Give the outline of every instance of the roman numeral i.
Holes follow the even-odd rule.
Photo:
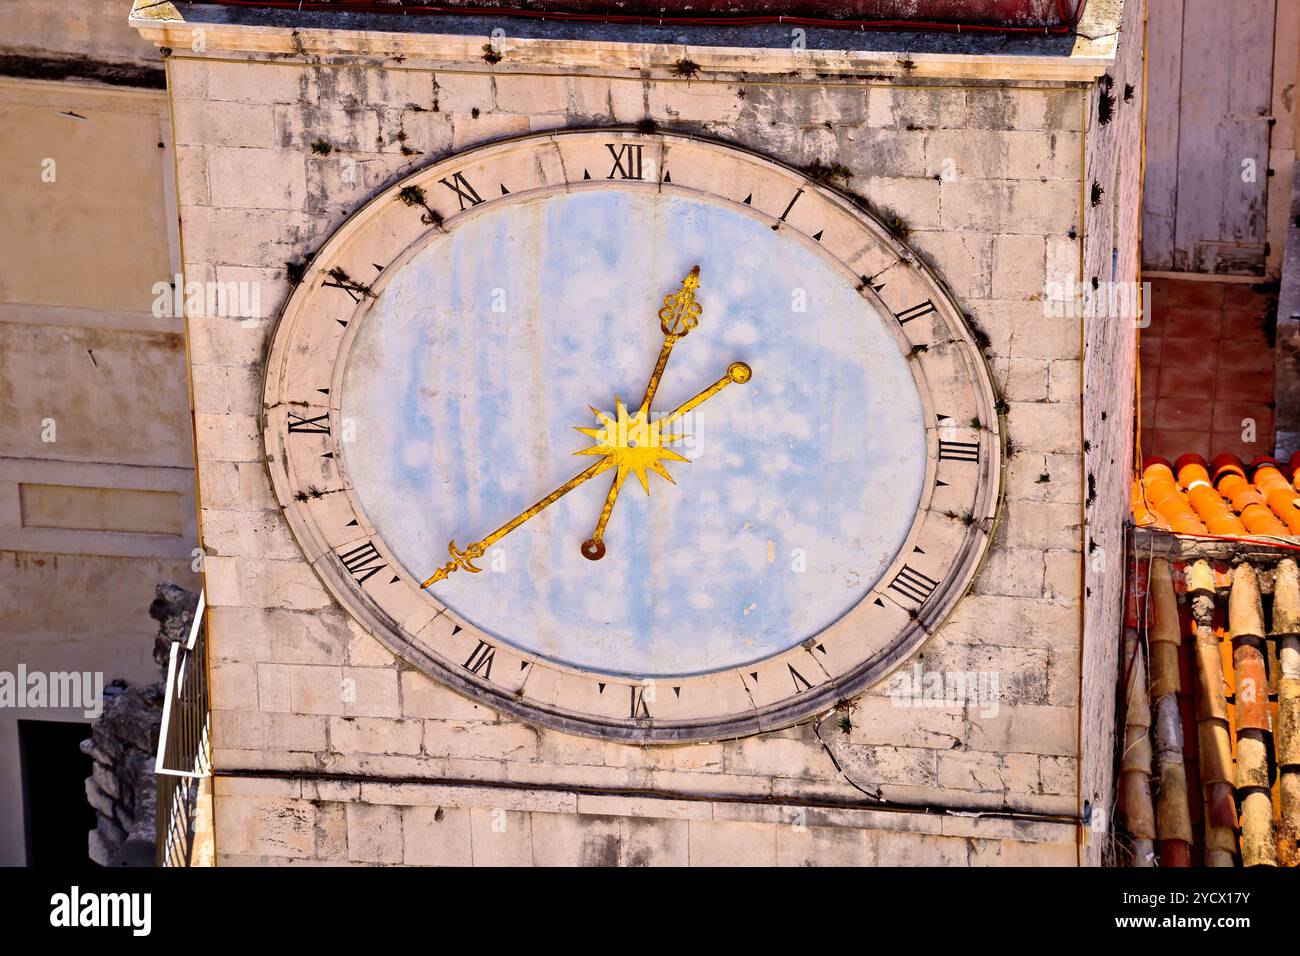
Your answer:
[[[898,323],[903,324],[936,311],[935,307],[929,299],[922,303],[897,313]]]

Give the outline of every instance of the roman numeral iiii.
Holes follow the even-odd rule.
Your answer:
[[[919,606],[925,602],[937,587],[939,582],[907,565],[903,566],[888,587]]]

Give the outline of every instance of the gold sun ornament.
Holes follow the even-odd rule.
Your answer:
[[[576,430],[591,437],[595,442],[594,446],[576,451],[575,455],[600,455],[606,458],[606,468],[617,467],[615,482],[619,487],[629,474],[634,474],[648,496],[650,492],[648,473],[652,471],[670,482],[676,483],[662,463],[665,460],[685,462],[690,460],[665,445],[690,437],[679,433],[663,433],[663,419],[650,420],[648,410],[643,408],[632,414],[621,400],[616,397],[614,417],[594,407],[590,409],[601,424],[595,428],[575,426]]]

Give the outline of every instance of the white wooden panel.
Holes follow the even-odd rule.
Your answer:
[[[1215,0],[1151,0],[1148,10],[1148,79],[1146,163],[1143,209],[1143,258],[1146,268],[1180,271],[1247,274],[1263,272],[1267,205],[1273,40],[1276,0],[1240,0],[1231,4]],[[1253,178],[1243,178],[1243,162],[1253,160]]]
[[[1174,261],[1174,227],[1178,188],[1179,99],[1181,82],[1183,11],[1182,0],[1152,0],[1148,7],[1148,40],[1146,138],[1146,168],[1143,198],[1143,258],[1145,267],[1160,270],[1172,270]]]
[[[1187,0],[1184,9],[1178,174],[1179,183],[1175,230],[1175,267],[1181,271],[1212,272],[1262,272],[1265,225],[1273,29],[1276,0],[1243,0],[1229,5],[1216,0]],[[1253,181],[1243,180],[1243,165],[1248,160],[1255,164]]]

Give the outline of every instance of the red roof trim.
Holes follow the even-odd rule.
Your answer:
[[[987,9],[987,15],[976,20],[930,19],[897,15],[918,5],[894,0],[751,0],[738,10],[733,0],[663,0],[645,5],[656,12],[636,13],[620,12],[639,7],[637,0],[516,0],[521,6],[480,6],[456,1],[437,5],[417,2],[379,3],[368,0],[207,0],[221,6],[398,15],[412,14],[516,17],[567,22],[593,22],[637,25],[728,26],[786,25],[842,29],[1063,35],[1071,33],[1081,18],[1087,0],[1077,0],[1071,13],[1068,0],[934,0],[924,7],[931,16],[936,11],[950,15],[973,6]],[[711,12],[703,15],[659,12],[702,8]],[[754,12],[778,5],[792,13]],[[880,10],[894,14],[891,18],[870,15]],[[1044,15],[1042,10],[1055,6],[1055,15]]]

